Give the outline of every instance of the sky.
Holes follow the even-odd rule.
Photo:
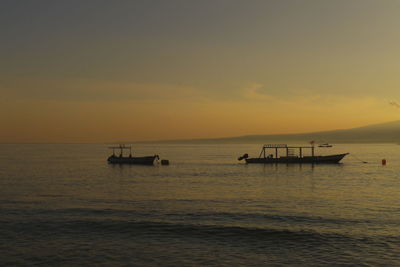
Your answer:
[[[104,0],[30,1],[0,0],[0,142],[106,142],[224,137],[257,134],[295,133],[350,128],[400,119],[400,1],[394,0],[290,0],[261,1],[223,0],[178,0],[108,1]]]

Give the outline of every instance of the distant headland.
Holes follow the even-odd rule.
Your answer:
[[[337,130],[314,132],[305,133],[287,134],[257,135],[250,135],[234,137],[218,138],[196,139],[163,140],[148,142],[144,143],[178,143],[185,144],[183,143],[199,144],[250,143],[263,143],[286,142],[296,142],[303,143],[312,140],[318,143],[323,143],[327,142],[332,143],[400,143],[400,120],[390,122],[377,124],[354,128]]]

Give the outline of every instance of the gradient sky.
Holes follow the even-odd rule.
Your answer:
[[[374,0],[244,1],[226,0],[176,1],[172,0],[114,1],[43,1],[30,1],[0,0],[0,125],[0,142],[104,142],[233,136],[253,134],[288,133],[347,128],[400,119],[400,110],[394,103],[400,100],[400,0]]]

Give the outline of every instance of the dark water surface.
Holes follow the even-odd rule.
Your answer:
[[[249,165],[237,162],[236,158],[246,152],[254,156],[259,153],[259,145],[136,145],[137,155],[156,154],[171,161],[170,166],[114,166],[106,164],[107,145],[84,145],[58,144],[22,145],[2,144],[0,159],[0,265],[62,265],[205,266],[233,266],[300,265],[400,265],[400,146],[383,144],[365,145],[338,145],[332,148],[319,150],[322,154],[348,152],[370,163],[364,164],[354,157],[347,156],[340,165]],[[389,164],[382,167],[380,163],[384,157]]]

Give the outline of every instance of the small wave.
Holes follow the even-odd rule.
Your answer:
[[[289,262],[293,263],[297,260],[308,260],[304,257],[312,257],[310,263],[315,261],[314,256],[320,256],[320,261],[330,263],[336,262],[339,254],[343,263],[356,263],[360,261],[352,255],[368,255],[379,252],[380,256],[385,255],[387,262],[393,262],[400,247],[400,238],[357,237],[349,235],[320,233],[313,231],[282,229],[211,225],[199,224],[186,224],[151,221],[94,220],[63,220],[59,217],[59,220],[38,220],[26,222],[0,222],[0,228],[5,240],[15,240],[14,246],[22,246],[21,250],[26,251],[26,244],[57,244],[69,249],[70,244],[78,245],[93,252],[92,245],[96,248],[99,244],[106,247],[106,249],[96,251],[96,258],[105,254],[111,257],[129,243],[129,253],[136,247],[144,248],[150,258],[158,257],[158,253],[163,253],[165,247],[171,247],[174,257],[192,257],[199,248],[201,253],[213,253],[215,248],[233,252],[229,255],[235,256],[237,251],[258,257],[270,252],[273,256],[288,252]],[[42,263],[42,259],[38,258],[34,260]],[[252,263],[254,258],[247,255]],[[157,248],[156,252],[151,252],[153,248]],[[116,249],[115,244],[122,245]],[[72,260],[82,260],[82,258],[76,258]],[[36,255],[36,249],[31,255]],[[53,262],[59,262],[58,257]],[[27,258],[31,262],[33,258]]]
[[[84,217],[101,216],[114,217],[118,218],[123,217],[128,219],[133,218],[141,218],[152,217],[163,218],[167,220],[173,220],[177,218],[193,221],[197,221],[202,222],[206,221],[233,222],[248,222],[248,221],[260,223],[265,222],[273,222],[289,224],[295,224],[342,225],[347,225],[384,224],[389,225],[393,224],[398,225],[398,221],[394,221],[380,219],[379,221],[353,218],[333,218],[316,216],[298,215],[286,215],[266,213],[242,213],[238,212],[234,213],[226,212],[179,212],[141,211],[128,209],[124,210],[116,209],[73,208],[65,209],[9,209],[5,208],[0,211],[0,215],[20,214],[33,216],[37,215],[62,216],[72,217],[79,216]],[[174,200],[174,202],[178,202],[184,205],[189,205],[196,200],[182,200],[178,201]],[[157,206],[157,202],[153,202],[152,206]],[[134,202],[130,204],[136,204]]]
[[[316,244],[333,240],[337,243],[347,242],[356,240],[364,242],[373,243],[375,238],[369,237],[359,237],[334,233],[321,233],[310,230],[297,230],[264,228],[214,225],[202,224],[196,224],[174,223],[158,221],[132,221],[110,220],[58,220],[46,221],[36,220],[27,222],[0,222],[4,230],[8,228],[8,231],[21,234],[33,235],[41,233],[46,233],[46,235],[59,234],[81,234],[100,233],[103,235],[121,235],[138,237],[155,236],[159,238],[166,237],[177,237],[186,238],[190,237],[220,240],[229,239],[240,241],[255,241],[288,242],[306,242],[309,244]],[[383,237],[396,243],[400,245],[400,237]]]
[[[223,238],[231,237],[238,238],[256,238],[260,239],[265,238],[294,239],[318,239],[324,235],[311,231],[298,231],[258,228],[249,227],[227,226],[196,224],[187,224],[153,221],[131,221],[109,220],[58,220],[46,221],[36,220],[28,222],[1,222],[4,228],[12,228],[20,233],[23,232],[27,234],[32,233],[45,231],[49,234],[54,231],[60,233],[83,232],[87,233],[100,231],[104,234],[119,234],[117,233],[140,235],[150,235],[169,236],[173,235],[188,236]]]

